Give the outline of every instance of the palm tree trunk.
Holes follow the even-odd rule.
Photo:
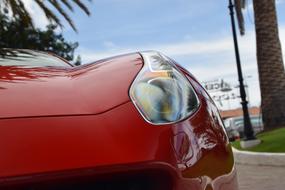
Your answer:
[[[278,30],[278,25],[276,11],[276,4],[275,0],[253,0],[254,7],[255,21],[256,32],[257,50],[257,58],[262,102],[261,102],[263,118],[265,129],[269,130],[273,128],[278,127],[285,126],[285,74],[281,47]]]

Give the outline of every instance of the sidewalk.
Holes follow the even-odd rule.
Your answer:
[[[255,152],[241,151],[233,149],[238,174],[238,178],[240,190],[281,190],[285,189],[285,153],[280,153],[275,154],[273,153],[259,153]]]
[[[285,188],[285,167],[265,166],[259,166],[249,165],[237,164],[238,178],[240,190],[284,190]]]

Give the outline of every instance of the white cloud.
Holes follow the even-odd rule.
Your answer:
[[[111,48],[112,49],[117,47],[114,42],[110,41],[104,41],[103,43],[104,47],[109,48]]]
[[[92,61],[120,54],[146,50],[157,50],[162,52],[172,57],[176,57],[185,56],[189,57],[194,56],[211,56],[210,62],[215,62],[215,60],[225,64],[232,59],[228,60],[223,60],[218,56],[229,57],[233,55],[234,51],[232,36],[226,36],[216,40],[190,41],[180,42],[165,44],[141,45],[134,47],[121,47],[109,41],[104,42],[105,47],[107,47],[107,50],[103,51],[92,50],[81,47],[79,49],[79,54],[81,54],[84,62],[86,63]],[[250,61],[255,60],[256,53],[255,46],[255,35],[254,31],[248,31],[244,37],[239,37],[239,45],[242,59]],[[279,32],[281,41],[283,46],[285,46],[285,26],[281,26]],[[284,48],[283,48],[284,56],[285,54]],[[218,65],[222,65],[217,62]],[[247,64],[246,67],[250,65]],[[200,66],[203,68],[203,65]]]
[[[115,55],[120,54],[139,51],[148,50],[157,50],[162,52],[170,56],[188,56],[204,54],[209,54],[218,53],[224,51],[231,51],[232,43],[229,38],[228,38],[218,40],[206,42],[207,41],[197,42],[182,42],[167,44],[157,44],[145,46],[129,47],[118,47],[114,48],[114,45],[106,51],[92,51],[82,48],[79,50],[84,60],[84,62],[88,62]]]
[[[276,0],[276,4],[281,4],[285,2],[285,0]]]
[[[103,42],[103,44],[108,50],[100,51],[87,49],[83,47],[79,48],[80,53],[84,59],[84,62],[94,61],[100,59],[115,55],[127,53],[132,52],[147,50],[157,50],[162,52],[170,56],[190,56],[208,54],[212,54],[227,51],[231,51],[233,46],[231,37],[222,38],[217,40],[207,41],[187,41],[165,44],[140,45],[133,47],[121,47],[116,45],[112,42],[108,41]]]
[[[156,44],[144,46],[128,47],[111,47],[106,51],[93,51],[88,49],[82,48],[79,49],[79,54],[81,54],[84,62],[89,62],[108,57],[120,54],[145,50],[149,50],[151,49],[160,51],[171,57],[178,59],[185,58],[190,58],[194,57],[200,59],[201,65],[195,64],[180,63],[190,71],[200,80],[206,80],[216,78],[225,78],[235,84],[237,84],[237,75],[233,43],[232,36],[226,36],[219,39],[213,40],[189,41],[165,44]],[[253,31],[248,31],[244,37],[239,37],[239,44],[242,63],[242,67],[244,76],[252,75],[252,79],[248,80],[251,104],[257,106],[260,104],[260,95],[257,71],[256,57],[255,32]],[[279,31],[281,42],[284,48],[285,46],[285,26],[281,26]],[[238,103],[234,103],[231,108],[241,105]],[[283,49],[283,54],[285,57],[285,48]]]

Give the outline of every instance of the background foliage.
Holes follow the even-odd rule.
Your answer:
[[[60,32],[55,32],[59,25],[55,24],[49,24],[44,31],[38,28],[34,28],[33,26],[23,24],[21,18],[16,18],[10,19],[7,15],[2,13],[0,16],[0,48],[6,48],[27,49],[31,49],[51,52],[55,54],[64,58],[69,61],[74,61],[76,65],[80,64],[80,57],[77,57],[75,61],[74,53],[75,49],[79,46],[77,42],[69,42],[65,40],[63,36]]]

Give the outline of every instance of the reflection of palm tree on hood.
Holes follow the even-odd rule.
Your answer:
[[[0,66],[0,81],[3,82],[11,82],[13,83],[22,81],[33,80],[39,80],[43,78],[47,78],[51,77],[60,76],[60,73],[62,73],[62,70],[57,68],[29,68],[14,66]]]
[[[73,68],[68,63],[54,56],[42,52],[27,50],[23,50],[19,49],[15,50],[9,49],[0,49],[0,82],[5,82],[14,83],[22,81],[35,80],[41,81],[45,78],[48,78],[58,76],[63,73],[67,67]]]

